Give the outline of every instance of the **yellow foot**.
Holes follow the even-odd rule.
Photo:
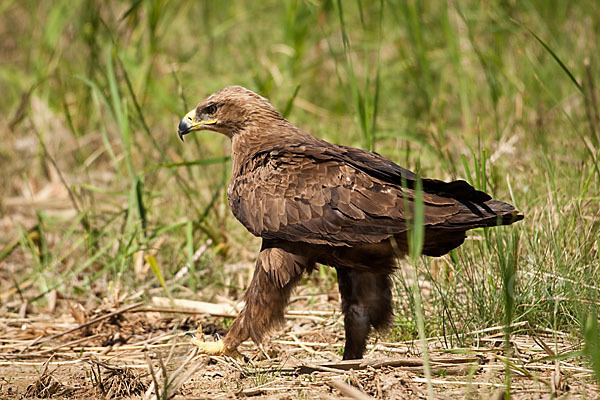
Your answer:
[[[223,342],[220,340],[213,342],[206,342],[202,341],[195,336],[191,340],[191,344],[199,348],[199,350],[202,354],[213,355],[220,355],[224,354],[224,350],[225,348]]]
[[[216,356],[219,355],[224,355],[229,356],[237,360],[241,360],[245,358],[242,354],[237,351],[237,349],[230,349],[225,346],[222,340],[218,340],[213,342],[205,342],[201,340],[194,336],[191,340],[191,344],[199,348],[200,353],[203,354]]]

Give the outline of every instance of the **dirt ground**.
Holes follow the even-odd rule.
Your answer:
[[[366,359],[361,362],[340,362],[340,355],[343,344],[343,327],[335,296],[322,296],[327,301],[310,305],[307,296],[296,296],[284,327],[262,349],[249,342],[240,349],[250,360],[243,360],[197,355],[186,332],[194,332],[201,325],[205,340],[214,340],[216,334],[224,334],[228,318],[211,316],[211,308],[217,314],[227,313],[227,304],[197,303],[203,311],[194,310],[196,302],[174,302],[172,307],[157,306],[161,299],[145,302],[105,305],[89,312],[77,303],[61,301],[62,312],[19,315],[0,315],[0,399],[32,398],[99,399],[128,398],[155,398],[158,386],[158,396],[190,399],[251,397],[271,399],[320,398],[363,398],[396,399],[426,398],[428,394],[426,373],[423,366],[420,342],[387,343],[377,336],[372,339]],[[428,341],[432,387],[436,398],[501,398],[506,388],[504,380],[507,360],[511,371],[510,390],[513,398],[600,398],[600,391],[591,378],[592,371],[567,361],[545,361],[544,356],[571,352],[578,346],[565,342],[557,333],[535,331],[524,324],[517,324],[511,344],[511,357],[506,360],[502,326],[468,334],[475,339],[471,347],[450,349],[442,338],[434,338]]]

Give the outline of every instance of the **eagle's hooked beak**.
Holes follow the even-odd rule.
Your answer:
[[[217,119],[208,120],[200,121],[195,121],[196,111],[195,109],[186,114],[179,123],[178,128],[178,134],[179,138],[183,141],[183,136],[193,131],[202,130],[205,126],[210,125],[214,125],[217,121]]]

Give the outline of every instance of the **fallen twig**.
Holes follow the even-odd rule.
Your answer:
[[[166,308],[173,310],[180,307],[183,310],[192,311],[196,313],[209,315],[219,317],[227,317],[231,318],[237,316],[237,310],[229,304],[221,303],[212,303],[182,299],[171,299],[163,297],[152,297],[152,303],[156,306]]]
[[[328,384],[339,391],[344,395],[356,400],[371,400],[374,398],[344,382],[340,380],[331,380]]]

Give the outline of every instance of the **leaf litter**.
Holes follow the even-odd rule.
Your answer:
[[[384,334],[374,337],[369,344],[365,360],[340,361],[343,344],[343,325],[335,294],[312,296],[300,293],[292,299],[293,307],[287,314],[285,328],[274,334],[269,342],[259,347],[250,342],[244,343],[241,350],[250,360],[245,362],[222,357],[197,355],[186,334],[201,331],[206,341],[226,333],[226,328],[237,307],[227,303],[208,303],[173,298],[172,307],[166,307],[162,298],[125,304],[107,302],[88,311],[79,303],[60,299],[53,316],[45,312],[29,313],[23,318],[5,310],[0,318],[0,397],[17,395],[23,398],[48,398],[52,397],[105,399],[128,398],[230,398],[259,396],[270,399],[285,399],[305,396],[396,399],[427,397],[422,359],[416,341],[386,342]],[[441,336],[428,340],[435,393],[441,398],[499,396],[506,391],[504,373],[507,362],[512,373],[510,390],[513,398],[536,398],[540,396],[567,394],[571,397],[598,398],[600,392],[591,379],[593,371],[583,366],[576,354],[581,345],[571,343],[565,333],[534,329],[523,322],[514,324],[510,358],[504,358],[504,327],[498,326],[463,334],[472,338],[470,347],[449,348]]]

